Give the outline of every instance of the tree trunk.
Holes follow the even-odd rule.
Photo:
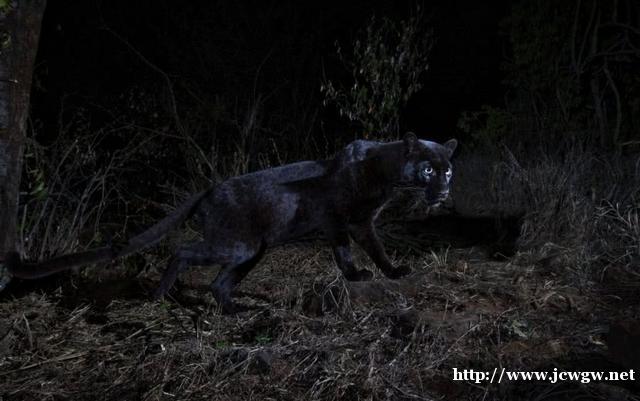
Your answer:
[[[22,168],[23,149],[25,140],[33,68],[37,50],[42,18],[47,0],[12,0],[0,10],[0,259],[8,252],[16,249],[18,204],[18,198]]]

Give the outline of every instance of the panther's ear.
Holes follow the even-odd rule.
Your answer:
[[[448,153],[448,157],[451,157],[457,147],[458,143],[459,142],[455,139],[450,139],[450,140],[444,143],[443,146],[447,149]]]
[[[404,135],[403,140],[406,154],[408,155],[414,153],[418,148],[418,140],[416,136],[413,132],[408,132]]]

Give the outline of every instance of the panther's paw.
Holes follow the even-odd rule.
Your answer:
[[[160,287],[156,289],[152,296],[152,300],[156,301],[160,301],[164,300],[165,296],[168,291],[168,290],[160,286]]]
[[[253,310],[258,309],[258,308],[254,306],[250,306],[239,303],[229,301],[224,303],[220,304],[220,313],[223,315],[233,315]]]
[[[382,272],[386,275],[385,276],[391,279],[398,279],[403,277],[411,273],[411,268],[405,265],[401,265],[393,269]]]
[[[373,273],[367,269],[363,269],[359,270],[353,269],[353,270],[344,274],[345,278],[349,281],[364,281],[371,280],[373,277]]]
[[[357,281],[368,281],[372,279],[373,277],[373,273],[370,271],[366,269],[362,269],[357,271],[357,275],[358,275]]]

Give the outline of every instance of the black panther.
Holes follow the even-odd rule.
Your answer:
[[[385,276],[395,279],[410,273],[409,268],[393,266],[375,232],[374,221],[384,205],[390,198],[396,186],[422,187],[427,203],[434,205],[447,199],[452,172],[449,160],[457,145],[455,138],[443,144],[420,140],[412,133],[407,133],[400,142],[353,141],[330,161],[305,161],[234,177],[193,196],[171,214],[143,233],[131,239],[123,246],[110,246],[62,256],[39,263],[23,263],[16,253],[9,253],[4,262],[14,277],[31,279],[45,276],[80,265],[123,257],[156,243],[167,233],[196,212],[203,227],[204,239],[199,242],[181,245],[175,252],[154,295],[160,299],[173,285],[179,272],[192,265],[220,265],[221,269],[210,287],[224,314],[237,311],[238,307],[231,299],[231,291],[257,264],[267,248],[292,241],[313,231],[321,230],[332,247],[336,263],[347,280],[369,280],[374,275],[366,269],[357,269],[353,264],[350,247],[350,238],[362,247]]]

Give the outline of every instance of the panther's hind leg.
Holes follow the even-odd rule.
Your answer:
[[[218,263],[219,254],[212,249],[206,242],[199,242],[182,246],[175,252],[166,269],[163,275],[159,285],[154,295],[154,299],[160,299],[171,289],[179,273],[183,271],[188,267],[194,265],[206,265]]]
[[[237,257],[234,262],[224,265],[216,278],[211,284],[211,289],[214,297],[220,306],[223,313],[228,314],[234,313],[242,309],[232,301],[231,296],[234,287],[255,267],[262,257],[266,248],[265,244],[261,244],[257,249],[248,249],[240,246],[241,250],[237,253]]]

